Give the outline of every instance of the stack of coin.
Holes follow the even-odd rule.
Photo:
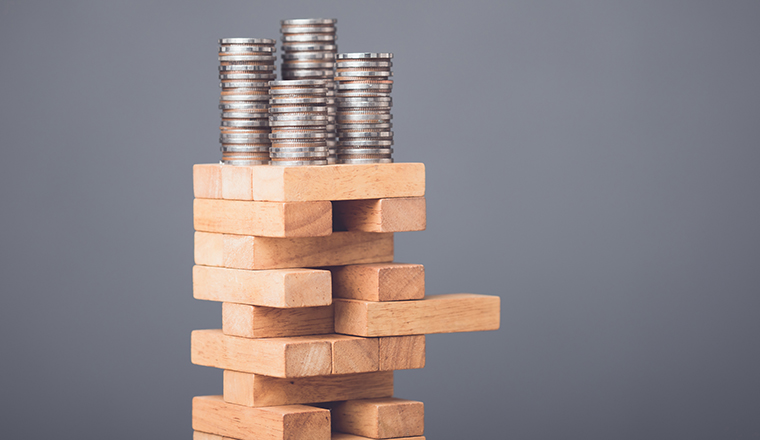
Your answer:
[[[337,163],[391,163],[393,139],[391,107],[392,103],[391,93],[393,81],[389,79],[392,75],[392,53],[344,53],[336,55],[337,106],[338,140]]]
[[[270,133],[268,115],[269,81],[276,78],[276,39],[246,38],[225,38],[219,40],[219,76],[222,90],[219,107],[222,111],[221,132],[220,139],[222,155],[222,163],[232,165],[264,165],[269,163]]]
[[[328,122],[326,88],[327,80],[286,80],[270,82],[269,121],[271,132],[270,164],[282,166],[327,165],[328,148],[326,142],[325,128]]]
[[[328,163],[335,163],[336,158],[337,134],[335,120],[337,109],[335,101],[335,86],[333,82],[335,57],[337,50],[336,19],[306,18],[308,19],[290,19],[281,21],[282,45],[283,50],[281,70],[283,80],[314,79],[320,79],[329,80],[326,86],[328,90],[327,94],[328,124],[326,128],[326,142],[329,152]]]

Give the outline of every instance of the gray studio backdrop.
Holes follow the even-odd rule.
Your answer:
[[[221,326],[220,305],[192,300],[190,272],[193,260],[191,165],[218,161],[217,38],[228,36],[277,37],[280,18],[337,17],[340,51],[388,51],[394,53],[395,160],[427,165],[428,231],[396,234],[397,261],[425,264],[428,293],[473,292],[502,296],[502,329],[495,332],[429,336],[426,369],[396,373],[397,396],[426,402],[426,436],[432,440],[495,439],[747,439],[760,437],[760,56],[760,4],[756,1],[632,1],[384,2],[14,1],[0,1],[0,291],[0,437],[11,439],[190,439],[192,395],[221,394],[221,372],[189,363],[190,330]]]

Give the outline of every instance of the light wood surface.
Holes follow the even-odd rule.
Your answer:
[[[221,396],[199,396],[192,399],[192,426],[194,430],[214,434],[239,440],[331,440],[330,417],[330,412],[325,409],[302,405],[275,406],[260,408],[254,408],[226,403]]]
[[[368,437],[334,431],[332,434],[331,440],[372,440]],[[426,437],[422,436],[412,436],[414,437],[409,437],[390,439],[385,440],[426,440]],[[216,440],[215,438],[211,440]]]
[[[331,344],[323,338],[307,336],[280,338],[264,338],[256,339],[242,338],[224,335],[221,330],[194,330],[191,335],[191,360],[193,364],[277,377],[304,377],[332,374],[332,353]]]
[[[196,198],[193,203],[194,227],[196,231],[275,237],[313,237],[330,235],[332,231],[332,210],[330,202],[271,202],[205,199]]]
[[[197,164],[193,166],[193,183],[194,197],[199,198],[214,199],[218,199],[222,197],[222,188],[221,169],[222,165],[218,164]]]
[[[419,264],[385,263],[351,265],[326,268],[331,271],[332,276],[333,298],[359,299],[369,301],[392,301],[416,299],[422,299],[425,294],[425,277],[424,266]]]
[[[334,315],[332,306],[292,308],[280,308],[264,307],[225,302],[222,308],[223,333],[227,335],[250,338],[285,337],[292,336],[315,335],[334,333]]]
[[[284,201],[341,200],[370,199],[400,197],[422,197],[425,192],[425,168],[423,163],[393,163],[385,164],[307,166],[291,167],[266,166],[253,167],[253,200]]]
[[[243,270],[195,265],[193,269],[193,295],[196,299],[237,303],[269,307],[288,308],[326,306],[331,304],[331,276],[329,271],[312,269]],[[196,249],[205,242],[204,238],[210,235],[215,236],[220,234],[208,234],[196,233]],[[198,234],[202,234],[199,241]]]
[[[378,439],[419,436],[424,434],[424,404],[421,402],[392,398],[387,398],[352,400],[330,404],[333,430]]]
[[[203,432],[199,431],[194,431],[193,436],[193,440],[224,440],[226,439],[222,436],[217,435]]]
[[[389,262],[393,260],[393,233],[337,232],[324,237],[284,238],[260,237],[202,232],[195,232],[195,263],[201,265],[245,269],[264,269],[333,266],[364,263]]]
[[[321,336],[332,345],[332,374],[343,374],[369,372],[378,371],[379,363],[379,343],[378,338],[365,338],[352,336],[333,334]]]
[[[378,338],[379,367],[379,371],[413,369],[419,369],[424,368],[426,357],[426,343],[424,335],[413,335],[409,336],[400,336],[382,337]]]
[[[228,370],[224,370],[224,400],[229,403],[254,407],[281,405],[301,404],[384,397],[391,397],[393,393],[393,372],[380,372],[299,378],[278,378]]]
[[[426,202],[424,197],[410,197],[408,198],[393,198],[360,200],[338,201],[333,202],[333,213],[335,230],[342,230],[372,232],[397,232],[426,230]]]
[[[390,336],[496,330],[500,326],[500,298],[496,296],[469,294],[448,294],[444,295],[427,296],[422,300],[379,302],[348,299],[334,299],[335,329],[337,333],[360,336]]]
[[[239,166],[221,165],[222,198],[233,200],[253,200],[252,173],[253,166]]]

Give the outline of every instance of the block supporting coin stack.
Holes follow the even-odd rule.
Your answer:
[[[470,294],[426,295],[423,265],[394,262],[394,233],[426,229],[425,168],[419,162],[288,167],[205,164],[193,166],[194,191],[195,265],[193,269],[193,294],[196,299],[222,302],[222,329],[193,331],[191,339],[192,363],[224,370],[223,395],[194,397],[192,420],[195,440],[301,440],[424,439],[424,403],[394,398],[393,370],[422,368],[425,364],[425,334],[493,330],[498,329],[500,320],[500,297]]]

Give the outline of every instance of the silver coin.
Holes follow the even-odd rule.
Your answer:
[[[219,109],[224,110],[267,110],[269,106],[265,103],[239,103],[225,103],[219,104]]]
[[[227,89],[231,88],[242,89],[268,89],[268,81],[224,81],[220,83],[220,87]]]
[[[326,158],[329,154],[326,148],[322,151],[306,152],[270,152],[270,157],[274,159],[278,159],[283,158],[283,159],[310,158]]]
[[[335,60],[335,54],[331,52],[285,52],[281,54],[281,58],[286,61],[303,60]]]
[[[339,65],[336,64],[336,69],[335,78],[355,78],[378,77],[389,77],[393,75],[393,72],[390,70],[375,70],[371,71],[349,70],[351,69],[342,70]]]
[[[269,153],[270,148],[268,145],[262,146],[252,146],[250,147],[233,145],[226,144],[228,145],[222,145],[220,149],[222,152],[243,153]]]
[[[269,111],[271,114],[290,113],[309,113],[322,114],[326,113],[326,106],[289,106],[281,107],[273,105],[274,106],[270,106]]]
[[[324,140],[326,136],[324,132],[315,131],[313,132],[293,131],[295,132],[287,132],[269,133],[269,140],[297,139]]]
[[[326,43],[331,43],[337,40],[337,35],[333,34],[319,34],[301,33],[296,34],[283,34],[281,40],[285,43],[311,43],[315,42]]]
[[[385,103],[381,102],[365,102],[345,102],[339,104],[341,111],[352,110],[375,110],[373,109],[382,110],[388,110],[392,107],[392,103],[388,102]]]
[[[336,99],[339,104],[348,103],[346,104],[357,103],[373,102],[382,103],[391,103],[393,98],[387,97],[337,97]]]
[[[270,127],[281,127],[286,128],[299,127],[324,127],[324,121],[312,121],[306,120],[304,121],[270,121]]]
[[[320,60],[315,61],[304,61],[290,62],[286,61],[281,64],[281,68],[284,72],[286,70],[301,69],[320,69],[329,70],[334,68],[334,62],[330,61],[328,62],[324,62]]]
[[[334,26],[284,26],[279,29],[282,34],[292,34],[315,33],[335,33],[338,29]]]
[[[356,124],[351,124],[338,124],[337,128],[338,128],[339,133],[345,132],[349,130],[387,130],[393,127],[393,123],[377,123],[373,124],[355,123]]]
[[[393,140],[383,140],[379,139],[363,140],[347,140],[341,139],[337,142],[339,147],[364,147],[362,146],[371,147],[389,147],[393,145]]]
[[[316,51],[333,52],[337,50],[337,45],[329,44],[298,43],[283,43],[282,47],[283,51],[294,52],[312,52]]]
[[[337,141],[333,140],[326,140],[326,145],[328,148],[335,149],[337,148]]]
[[[221,120],[221,127],[266,127],[270,125],[270,121],[265,118],[260,119],[250,120]]]
[[[339,133],[340,139],[347,138],[393,138],[393,131],[354,131],[346,132],[344,131]]]
[[[326,126],[325,130],[329,132],[332,131],[334,131],[333,132],[337,130],[337,126],[335,124],[331,124]]]
[[[339,68],[389,68],[393,66],[393,63],[390,61],[352,61],[341,60],[343,61],[337,61],[336,64]],[[381,69],[384,70],[390,70],[388,69]]]
[[[327,165],[332,165],[337,164],[337,158],[331,155],[332,156],[328,156],[327,161]]]
[[[290,87],[326,87],[328,80],[320,79],[307,79],[305,80],[286,80],[270,81],[269,86],[273,88]]]
[[[276,70],[276,66],[273,64],[264,64],[260,65],[244,64],[235,64],[231,65],[222,65],[218,67],[219,72],[232,71],[272,71]]]
[[[251,55],[219,54],[219,61],[222,62],[276,62],[277,58],[276,56],[271,54],[261,55]]]
[[[283,115],[270,115],[269,120],[273,122],[305,122],[309,121],[314,122],[321,122],[322,126],[326,124],[327,120],[326,116],[322,115],[316,115],[294,114],[285,114]]]
[[[272,145],[268,140],[258,139],[245,141],[231,140],[220,140],[221,145],[233,146],[243,148],[243,147],[260,148],[267,148]]]
[[[337,89],[340,94],[343,91],[352,91],[367,90],[378,91],[391,92],[393,84],[375,83],[365,83],[367,82],[353,83],[355,82],[349,83],[342,82],[337,85]]]
[[[293,79],[304,78],[322,78],[320,79],[333,78],[334,74],[332,70],[304,69],[282,69],[282,77],[288,77]]]
[[[343,148],[339,147],[337,151],[337,155],[367,155],[392,154],[394,149],[390,148]]]
[[[394,54],[390,53],[341,53],[336,56],[337,59],[392,59]]]
[[[386,92],[368,91],[343,91],[338,94],[337,98],[352,98],[367,97],[392,97],[390,92],[384,93]]]
[[[366,123],[381,123],[380,121],[389,121],[393,118],[391,114],[360,113],[354,114],[345,114],[339,112],[337,116],[337,120],[342,122],[345,121],[377,121],[379,122],[363,122]]]
[[[248,112],[222,112],[222,119],[245,119],[247,120],[252,119],[268,119],[268,113],[265,111],[256,113]]]
[[[246,94],[242,94],[238,95],[223,95],[220,99],[220,103],[243,102],[251,102],[249,101],[263,102],[265,103],[269,101],[271,95],[265,94],[256,95]]]
[[[219,138],[221,143],[246,143],[244,142],[253,143],[263,141],[269,143],[269,135],[272,133],[266,132],[261,132],[259,133],[221,133]]]
[[[272,45],[276,44],[277,40],[276,39],[258,38],[248,38],[236,37],[234,38],[223,38],[218,40],[218,44],[249,45]]]
[[[310,152],[327,152],[329,148],[322,146],[315,146],[313,147],[272,147],[269,151],[277,153]]]
[[[273,79],[277,77],[276,73],[219,73],[219,79],[224,81],[229,80],[264,80]]]
[[[223,158],[220,162],[225,165],[236,166],[245,166],[266,165],[270,165],[268,160],[255,161],[257,160],[228,160]]]
[[[392,163],[395,161],[391,158],[384,158],[364,159],[360,159],[338,158],[336,164],[375,164],[388,163]]]
[[[337,19],[332,18],[328,19],[322,18],[301,18],[297,19],[287,19],[281,20],[281,26],[293,26],[316,25],[333,25],[337,23]]]
[[[223,46],[219,48],[219,54],[236,54],[261,53],[272,53],[276,52],[276,47],[272,46]]]
[[[277,166],[316,166],[327,165],[327,160],[321,160],[299,161],[274,160],[270,161],[270,165]]]
[[[289,98],[275,97],[269,100],[269,104],[284,105],[307,104],[322,104],[326,105],[327,99],[322,97],[316,98]]]
[[[280,88],[276,89],[271,89],[270,93],[273,97],[277,96],[300,95],[322,96],[326,96],[327,89],[321,88]]]

